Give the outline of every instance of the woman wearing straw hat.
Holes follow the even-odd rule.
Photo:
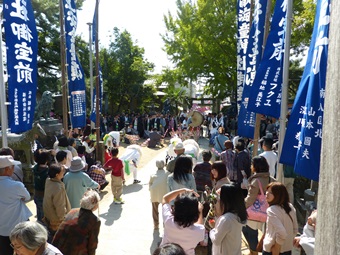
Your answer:
[[[94,181],[83,171],[86,165],[84,161],[78,156],[72,159],[70,169],[69,167],[69,172],[65,175],[64,180],[66,190],[69,200],[71,204],[71,208],[78,208],[80,205],[80,200],[88,187],[93,189],[100,188],[100,185]]]

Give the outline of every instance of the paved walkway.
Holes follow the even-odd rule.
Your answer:
[[[152,210],[151,203],[149,197],[148,183],[150,175],[156,171],[155,161],[161,159],[165,159],[167,145],[163,148],[159,149],[150,149],[146,147],[142,147],[142,152],[141,167],[138,171],[138,178],[142,182],[139,184],[133,184],[132,174],[128,177],[123,190],[123,198],[126,204],[120,205],[114,204],[110,185],[107,186],[101,195],[102,199],[100,203],[99,210],[95,213],[101,218],[101,227],[99,237],[99,243],[96,254],[99,255],[116,254],[123,255],[143,255],[152,254],[160,242],[163,231],[161,224],[159,231],[153,231]],[[201,149],[209,149],[208,139],[200,139],[199,143]],[[34,216],[36,212],[34,201],[30,201],[28,205]],[[242,254],[249,254],[246,247],[243,243]],[[196,253],[198,255],[205,255],[204,249]],[[120,156],[126,148],[120,147]],[[110,182],[110,175],[107,175],[107,178]],[[33,216],[31,220],[36,220]],[[127,145],[120,144],[125,147]]]

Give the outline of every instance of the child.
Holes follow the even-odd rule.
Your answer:
[[[298,247],[302,247],[304,251],[305,251],[307,255],[314,255],[315,237],[316,219],[317,215],[317,211],[315,209],[308,218],[307,222],[303,229],[303,233],[301,236],[297,237],[294,238],[294,246]]]
[[[87,173],[89,175],[91,179],[97,182],[100,186],[100,191],[101,191],[107,186],[109,182],[106,180],[105,176],[106,172],[105,171],[102,167],[100,161],[98,161],[93,165],[91,166]]]
[[[205,229],[203,225],[203,214],[202,216],[203,205],[198,200],[199,195],[191,190],[186,188],[175,190],[168,193],[163,197],[163,207],[162,207],[164,227],[164,234],[161,245],[168,243],[177,243],[182,247],[187,255],[195,255],[195,248],[199,242],[204,240],[205,233]],[[173,209],[171,208],[170,201],[175,200]]]
[[[209,235],[213,245],[212,250],[212,255],[240,255],[241,253],[242,232],[242,228],[245,224],[247,219],[247,214],[244,202],[244,198],[242,194],[241,189],[237,187],[232,184],[225,184],[221,186],[221,190],[216,192],[220,194],[215,207],[215,213],[217,217],[216,223],[213,229],[211,230]]]
[[[150,176],[149,186],[150,196],[152,204],[152,213],[154,224],[154,230],[158,230],[159,228],[159,213],[158,209],[159,205],[162,201],[163,197],[167,192],[167,180],[168,172],[164,170],[164,168],[165,164],[163,160],[157,160],[156,163],[157,169],[158,169],[156,173]]]
[[[295,208],[289,202],[289,196],[286,187],[282,183],[276,182],[272,182],[268,184],[266,194],[266,199],[270,207],[267,210],[267,223],[265,235],[263,242],[263,255],[290,254],[293,248],[293,240],[297,233],[298,227]]]
[[[112,170],[111,175],[111,187],[114,198],[115,205],[116,204],[123,204],[124,202],[121,197],[124,183],[125,182],[124,173],[123,169],[124,169],[122,160],[119,159],[118,156],[119,151],[118,148],[113,148],[111,151],[112,158],[104,164],[104,169],[107,170]]]

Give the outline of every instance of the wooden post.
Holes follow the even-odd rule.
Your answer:
[[[340,232],[340,222],[339,218],[340,212],[340,176],[339,172],[340,158],[339,159],[340,151],[340,131],[339,127],[340,111],[340,88],[339,84],[340,74],[339,70],[340,66],[340,35],[338,31],[340,24],[339,15],[340,17],[340,1],[332,1],[330,22],[329,43],[328,61],[325,99],[322,142],[321,159],[319,184],[318,199],[318,209],[316,233],[316,242],[314,254],[340,254],[340,241],[339,236]]]

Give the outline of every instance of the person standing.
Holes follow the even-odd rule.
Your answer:
[[[58,248],[63,254],[72,255],[86,254],[87,255],[95,255],[98,244],[98,237],[101,224],[100,219],[92,212],[98,209],[100,198],[97,192],[93,190],[87,190],[84,194],[80,201],[80,208],[73,209],[66,215],[65,219],[61,224],[52,241],[52,245]]]
[[[123,185],[125,181],[124,174],[124,166],[122,160],[118,159],[119,149],[117,148],[112,148],[111,151],[111,159],[108,160],[103,166],[105,170],[111,170],[111,188],[115,204],[123,204],[124,202],[121,197],[123,189]]]
[[[154,230],[158,230],[159,228],[159,212],[158,207],[160,206],[158,205],[162,203],[163,196],[167,193],[167,178],[168,174],[169,173],[164,170],[164,165],[165,165],[163,160],[157,160],[156,162],[157,172],[154,174],[150,175],[149,186],[150,195],[152,206],[152,213],[154,224]]]
[[[66,192],[64,183],[61,181],[64,176],[64,171],[65,173],[64,167],[60,166],[56,164],[52,164],[49,169],[49,177],[46,181],[45,188],[45,192],[43,202],[43,207],[44,217],[43,221],[46,225],[49,231],[52,238],[59,226],[64,219],[66,214],[71,210],[71,206]]]
[[[273,143],[273,139],[271,138],[263,138],[263,142],[262,147],[264,151],[264,152],[259,155],[265,157],[267,161],[269,166],[269,170],[270,176],[274,177],[275,179],[276,175],[276,169],[278,161],[278,157],[276,153],[272,150]]]
[[[233,165],[234,163],[235,157],[235,153],[233,150],[233,144],[231,140],[226,140],[224,143],[225,149],[226,150],[222,152],[220,157],[222,162],[226,165],[226,174],[230,181],[235,182],[236,182],[237,178],[237,172]]]
[[[269,207],[267,210],[267,223],[265,235],[263,242],[263,255],[290,255],[293,248],[293,242],[298,230],[298,225],[296,215],[296,211],[292,204],[289,203],[289,198],[288,193],[285,186],[281,183],[277,182],[272,182],[267,186],[266,197]]]
[[[212,167],[209,161],[211,160],[212,156],[211,152],[209,151],[203,151],[202,154],[203,162],[201,163],[196,164],[196,165],[193,170],[193,174],[195,179],[197,190],[199,194],[205,192],[205,188],[206,184],[209,188],[212,188],[212,184],[210,174],[211,176],[211,171]]]
[[[192,159],[188,157],[179,157],[176,161],[175,165],[174,172],[169,175],[167,180],[168,186],[168,191],[171,191],[183,188],[187,188],[192,190],[197,191],[194,177],[191,173],[192,169]]]
[[[84,171],[86,165],[79,156],[72,158],[70,169],[68,173],[64,177],[64,182],[67,194],[72,208],[78,208],[80,205],[80,201],[85,191],[89,188],[95,189],[100,188],[99,184],[91,179]]]
[[[14,166],[21,164],[19,161],[15,161],[12,156],[5,155],[7,156],[0,156],[0,210],[1,214],[0,221],[0,255],[13,255],[13,249],[11,246],[11,242],[9,238],[10,233],[15,226],[20,222],[27,221],[32,214],[28,208],[25,203],[31,199],[30,195],[22,182],[14,181],[11,177],[14,171]]]

